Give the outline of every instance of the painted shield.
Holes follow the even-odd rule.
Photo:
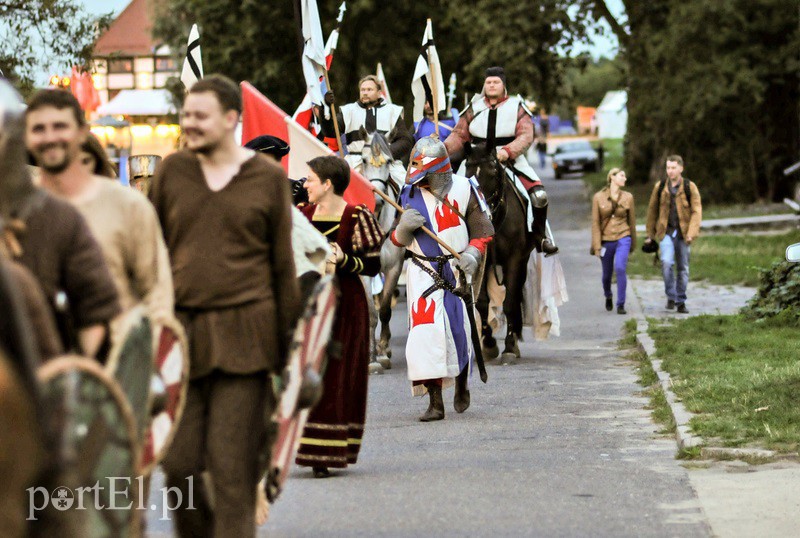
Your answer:
[[[307,393],[310,382],[319,382],[327,355],[337,302],[337,291],[331,276],[325,276],[317,285],[307,303],[306,309],[295,330],[288,363],[289,380],[280,397],[273,419],[277,430],[275,443],[272,449],[271,462],[266,483],[266,494],[270,502],[274,502],[280,493],[298,448],[300,440],[310,409],[301,407],[303,400],[309,400]]]
[[[76,488],[93,488],[88,492],[92,499],[82,502],[85,509],[81,511],[83,536],[126,536],[134,532],[137,520],[134,508],[139,505],[138,484],[136,470],[139,459],[135,419],[121,389],[99,364],[93,360],[76,356],[64,356],[50,361],[39,368],[38,374],[49,430],[56,433],[58,446],[65,469],[70,471],[68,483],[62,485],[65,503],[76,498],[67,494],[77,495]]]
[[[183,328],[177,320],[171,319],[159,323],[156,329],[156,338],[155,375],[159,377],[164,391],[164,401],[160,411],[154,415],[145,433],[142,453],[141,474],[149,474],[164,456],[172,441],[184,408],[189,375],[189,367],[188,348]]]
[[[116,379],[130,406],[136,422],[137,430],[137,440],[141,441],[150,418],[150,386],[153,369],[153,338],[149,320],[145,317],[143,308],[137,307],[127,314],[119,327],[115,331],[114,344],[111,350],[106,366],[107,373]]]

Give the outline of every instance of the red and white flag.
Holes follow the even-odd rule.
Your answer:
[[[269,134],[288,142],[290,146],[290,153],[282,159],[281,163],[290,178],[307,177],[307,161],[317,156],[334,155],[331,150],[300,125],[294,122],[292,118],[248,82],[241,83],[243,105],[242,124],[242,142],[245,143],[258,136]],[[351,169],[350,183],[344,194],[345,200],[352,205],[364,204],[374,212],[375,200],[371,185],[363,176]]]

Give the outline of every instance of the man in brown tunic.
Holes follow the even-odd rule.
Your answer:
[[[299,295],[291,246],[290,182],[277,164],[235,144],[234,133],[241,111],[241,97],[237,85],[224,77],[212,76],[195,83],[187,96],[181,120],[187,149],[165,158],[155,174],[150,194],[162,225],[172,265],[176,310],[187,331],[191,353],[190,382],[185,410],[170,452],[163,461],[168,486],[182,490],[184,503],[175,513],[176,529],[181,536],[255,536],[256,487],[265,462],[266,422],[276,401],[269,384],[269,373],[281,371],[285,363],[289,331],[299,313]],[[201,474],[206,469],[210,474],[214,497],[213,511],[203,490]],[[185,502],[194,483],[194,510],[188,510]]]

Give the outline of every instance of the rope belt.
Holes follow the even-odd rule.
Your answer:
[[[455,257],[452,255],[443,255],[432,257],[418,255],[410,251],[407,251],[410,256],[412,262],[430,276],[435,283],[423,293],[421,297],[426,298],[440,288],[456,295],[456,286],[447,281],[443,274],[444,264]],[[435,271],[423,263],[422,261],[437,265]]]

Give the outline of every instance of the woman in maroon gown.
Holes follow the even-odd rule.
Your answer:
[[[369,316],[367,298],[360,276],[376,276],[380,269],[380,251],[383,235],[372,213],[364,206],[349,205],[342,196],[349,183],[350,173],[349,164],[334,155],[309,160],[309,173],[305,186],[311,203],[299,207],[303,213],[320,232],[328,238],[334,253],[328,261],[328,273],[335,273],[340,295],[332,336],[335,352],[329,356],[324,376],[323,397],[311,413],[302,436],[296,460],[297,465],[311,466],[317,478],[330,476],[329,468],[343,468],[356,463],[363,435],[366,410],[369,353]]]

